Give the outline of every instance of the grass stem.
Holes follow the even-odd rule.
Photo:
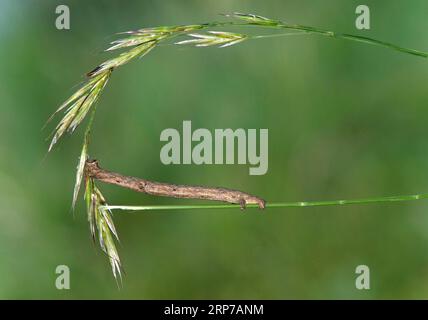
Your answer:
[[[311,201],[287,202],[271,202],[266,203],[266,208],[304,207],[328,206],[366,204],[398,202],[415,201],[417,200],[428,199],[428,194],[416,194],[414,195],[405,195],[381,197],[341,200]],[[160,205],[138,206],[134,206],[116,205],[106,206],[107,209],[112,210],[139,211],[160,210],[180,210],[203,209],[227,209],[240,208],[240,205],[230,204],[201,204],[197,205]],[[258,208],[257,204],[248,204],[246,208]]]

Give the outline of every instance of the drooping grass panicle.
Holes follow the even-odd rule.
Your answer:
[[[53,115],[68,107],[65,115],[56,128],[49,149],[50,150],[65,132],[71,132],[82,122],[90,108],[95,103],[108,80],[112,71],[137,57],[141,57],[147,54],[160,42],[179,35],[188,34],[192,38],[175,43],[180,44],[193,44],[199,47],[217,45],[224,48],[238,43],[248,38],[244,35],[230,32],[208,30],[206,34],[190,33],[198,30],[228,26],[242,26],[249,25],[270,28],[291,30],[317,34],[334,38],[355,41],[383,47],[406,53],[423,57],[428,57],[428,53],[416,50],[405,48],[386,42],[362,36],[347,34],[342,34],[331,31],[313,27],[287,23],[253,14],[235,12],[224,16],[233,18],[243,21],[238,23],[233,21],[175,26],[165,26],[128,31],[122,34],[130,35],[126,38],[117,40],[112,42],[110,47],[105,50],[110,51],[127,48],[132,48],[117,56],[102,63],[88,73],[89,79],[80,89],[61,105]]]
[[[48,122],[59,112],[65,110],[65,114],[56,127],[49,148],[49,152],[62,136],[67,132],[73,132],[76,128],[84,119],[91,108],[96,102],[108,81],[113,71],[117,68],[125,64],[138,57],[142,57],[147,54],[161,41],[175,34],[192,31],[202,27],[199,25],[187,25],[183,26],[149,28],[125,32],[131,36],[124,39],[120,39],[112,42],[110,47],[105,51],[112,51],[118,49],[131,48],[127,51],[123,52],[117,56],[102,63],[87,73],[88,80],[53,113]]]

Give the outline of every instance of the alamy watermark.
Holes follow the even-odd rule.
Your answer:
[[[70,10],[68,6],[66,5],[59,5],[55,8],[55,12],[57,15],[55,22],[55,25],[58,30],[69,30],[70,28]]]
[[[361,290],[369,290],[370,288],[370,270],[368,266],[366,265],[358,265],[355,270],[355,274],[359,275],[355,278],[355,285],[356,289]]]
[[[355,12],[357,15],[357,17],[355,21],[355,25],[357,29],[362,30],[369,30],[370,28],[370,10],[368,6],[366,5],[358,5],[356,8]]]
[[[58,275],[55,280],[55,287],[59,290],[69,290],[70,288],[70,268],[66,265],[58,265],[55,270],[55,273]]]
[[[249,175],[263,175],[267,173],[268,169],[268,129],[244,129],[240,128],[236,129],[215,129],[213,134],[207,129],[203,128],[199,128],[193,131],[191,121],[183,121],[181,134],[177,129],[169,128],[162,131],[160,135],[160,141],[167,142],[160,150],[160,159],[162,163],[166,165],[173,164],[236,164],[250,164]]]

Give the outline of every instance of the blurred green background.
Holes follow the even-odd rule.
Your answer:
[[[186,211],[135,213],[115,212],[115,221],[121,240],[119,250],[126,273],[122,290],[118,290],[107,261],[98,247],[91,243],[84,204],[81,199],[73,218],[70,209],[75,170],[82,141],[82,127],[47,156],[47,137],[54,124],[46,130],[41,129],[49,115],[71,94],[86,72],[111,55],[102,53],[114,33],[148,26],[205,22],[221,19],[217,13],[240,11],[328,29],[373,37],[416,49],[427,50],[428,5],[427,1],[364,1],[371,8],[371,31],[355,30],[355,8],[362,1],[283,1],[195,1],[23,1],[1,0],[0,10],[0,298],[65,298],[136,298],[140,299],[175,298],[252,298],[257,299],[320,298],[428,298],[428,202],[320,208],[270,209],[261,214],[258,210]],[[319,200],[416,193],[428,191],[427,60],[367,45],[309,35],[248,41],[228,49],[163,46],[115,72],[99,102],[90,152],[104,167],[126,174],[175,183],[218,185],[241,189],[261,196],[270,201]],[[269,128],[269,172],[263,176],[249,176],[246,165],[185,165],[165,166],[160,161],[160,132],[166,128],[181,128],[182,120],[192,120],[193,128]],[[196,203],[191,201],[151,197],[112,186],[100,185],[110,204],[134,205]],[[55,29],[55,9],[58,4],[68,4],[71,11],[71,30],[63,31]],[[355,267],[361,264],[369,265],[371,272],[371,290],[355,290]],[[55,289],[55,267],[63,263],[71,268],[71,290]]]

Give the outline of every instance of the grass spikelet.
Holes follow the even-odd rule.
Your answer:
[[[130,31],[119,33],[120,34],[143,35],[141,36],[148,35],[156,35],[160,37],[161,36],[172,35],[177,33],[188,32],[204,28],[204,25],[194,24],[193,25],[189,25],[169,26],[160,26],[156,27],[144,28],[132,31]]]
[[[86,82],[85,84],[70,97],[49,117],[48,122],[51,121],[54,116],[68,106],[73,102],[84,95],[85,93],[91,89],[95,82],[99,81],[99,80],[102,76],[100,75],[99,77],[95,77]]]
[[[156,43],[176,34],[183,33],[204,28],[200,25],[186,25],[182,26],[164,26],[152,28],[146,28],[133,31],[128,31],[119,34],[127,34],[131,35],[127,38],[116,40],[110,43],[112,45],[104,51],[110,51],[119,49],[124,48],[136,46],[150,42],[156,42]]]
[[[84,199],[85,197],[87,208],[87,214],[91,235],[94,242],[95,240],[95,215],[96,199],[94,193],[94,183],[93,179],[86,177],[86,185]]]
[[[148,42],[152,42],[157,39],[157,36],[153,34],[149,34],[145,35],[134,35],[127,38],[116,40],[110,43],[113,46],[111,46],[104,51],[110,51],[140,45]]]
[[[218,45],[220,46],[220,48],[234,45],[245,40],[248,36],[240,34],[228,32],[214,31],[208,31],[207,34],[187,34],[194,39],[190,39],[177,42],[175,44],[181,45],[188,44],[192,44],[198,47],[204,47]]]
[[[105,70],[93,79],[89,79],[87,83],[68,99],[54,114],[68,107],[64,116],[56,127],[48,150],[51,151],[53,147],[66,132],[73,132],[83,120],[91,108],[96,102],[109,79],[111,74],[111,70]]]
[[[84,174],[85,165],[88,158],[89,133],[88,131],[85,135],[84,141],[81,153],[79,160],[78,167],[77,165],[76,180],[73,195],[72,205],[72,209],[74,210],[77,199],[81,184]]]
[[[149,28],[141,29],[133,31],[128,31],[119,34],[127,34],[131,35],[127,38],[116,40],[110,43],[112,45],[104,51],[110,51],[128,47],[136,46],[150,42],[158,42],[166,38],[176,32],[184,29],[181,27],[171,27],[163,26],[165,27]],[[185,27],[184,30],[190,29]]]
[[[112,70],[127,63],[133,59],[137,57],[141,57],[150,52],[155,46],[157,42],[154,40],[153,40],[140,44],[128,51],[121,53],[119,56],[104,62],[86,74],[89,77],[93,77],[98,75],[101,73],[106,72],[106,70]]]
[[[250,14],[235,12],[231,14],[226,14],[225,16],[229,17],[233,17],[238,19],[243,20],[251,24],[259,25],[272,26],[280,25],[282,21],[270,19],[268,18],[253,14]]]
[[[98,235],[99,244],[104,253],[108,256],[114,277],[117,279],[118,275],[121,279],[122,267],[115,243],[114,238],[118,239],[118,235],[112,219],[111,211],[109,210],[104,197],[91,178],[87,177],[86,180],[86,185],[85,198],[87,203],[88,219],[92,236],[94,240]]]

